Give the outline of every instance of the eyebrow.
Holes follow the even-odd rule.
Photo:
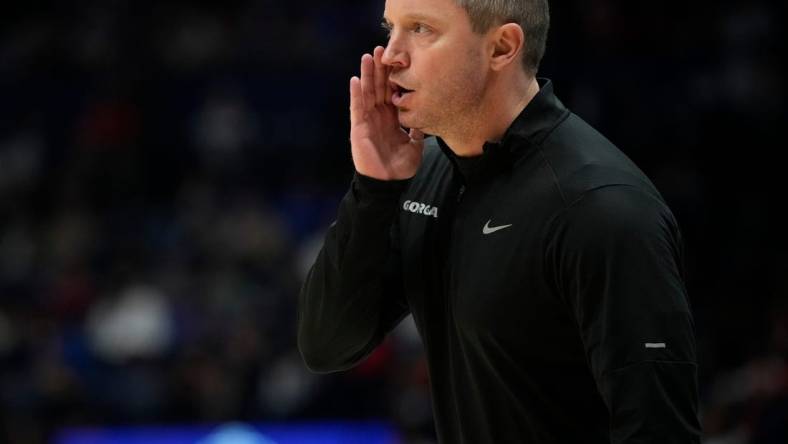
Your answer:
[[[409,13],[404,16],[403,19],[413,21],[421,21],[433,23],[443,23],[438,17],[417,13]],[[393,28],[393,25],[389,19],[384,16],[382,19],[381,24],[382,27],[389,30]]]

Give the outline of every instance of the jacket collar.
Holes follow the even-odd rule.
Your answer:
[[[512,166],[517,159],[523,156],[534,147],[539,146],[554,128],[569,115],[569,111],[554,94],[552,80],[539,78],[540,91],[536,95],[515,119],[505,133],[500,142],[488,142],[484,144],[482,155],[472,157],[458,157],[441,138],[437,138],[438,143],[444,153],[452,162],[466,182],[478,182],[490,178],[505,169]]]

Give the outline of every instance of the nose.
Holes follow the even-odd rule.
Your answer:
[[[383,54],[381,60],[384,65],[392,67],[401,68],[407,67],[409,63],[409,58],[408,53],[405,49],[401,41],[397,39],[393,33],[386,46]]]

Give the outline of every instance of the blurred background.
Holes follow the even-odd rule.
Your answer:
[[[407,443],[433,443],[425,364],[413,325],[405,322],[366,362],[349,372],[320,376],[307,372],[295,348],[296,294],[353,173],[348,143],[347,80],[357,72],[360,55],[386,40],[379,26],[383,0],[61,1],[4,2],[0,19],[0,443],[51,443],[61,428],[94,425],[222,424],[229,421],[384,420],[394,425]],[[541,75],[553,79],[557,94],[574,111],[608,136],[654,180],[676,215],[686,238],[689,293],[696,320],[703,418],[707,444],[788,443],[788,223],[783,162],[787,141],[786,1],[672,1],[576,0],[552,3],[553,24]]]

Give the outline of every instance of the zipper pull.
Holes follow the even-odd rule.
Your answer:
[[[460,203],[461,201],[466,188],[465,185],[461,185],[458,191],[457,198],[457,203]]]

